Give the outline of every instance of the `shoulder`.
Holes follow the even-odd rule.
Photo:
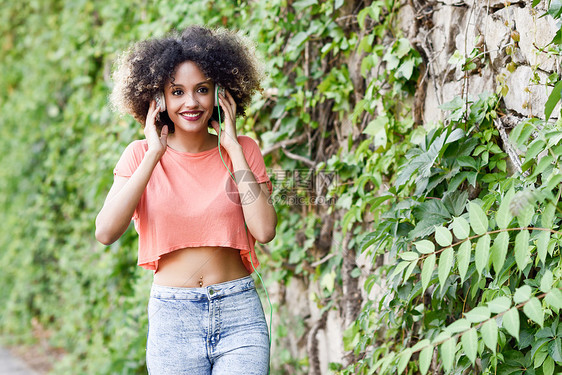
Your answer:
[[[136,160],[137,161],[141,160],[148,149],[148,144],[146,140],[137,140],[130,142],[125,149],[122,154],[122,159]]]
[[[256,141],[252,138],[248,136],[244,135],[238,135],[238,141],[244,150],[247,150],[253,152],[257,151],[261,153],[259,149],[259,147]]]
[[[145,150],[145,152],[148,148],[148,144],[146,139],[141,139],[143,140],[135,140],[131,142],[128,146],[128,148],[132,148],[134,150]]]
[[[146,140],[145,139],[143,140],[135,140],[130,143],[129,144],[126,148],[124,153],[130,153],[136,155],[144,155],[144,154],[148,149],[148,144]]]
[[[121,156],[114,170],[114,174],[122,176],[127,177],[131,176],[134,171],[138,166],[141,162],[148,148],[147,142],[145,141],[138,140],[132,142],[126,147]]]

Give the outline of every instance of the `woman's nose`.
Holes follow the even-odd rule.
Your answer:
[[[187,94],[185,95],[184,106],[190,108],[196,107],[200,104],[199,103],[192,94]]]

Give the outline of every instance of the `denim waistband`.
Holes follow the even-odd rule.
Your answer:
[[[154,284],[152,284],[150,296],[156,298],[165,299],[188,300],[192,300],[213,299],[235,294],[255,288],[254,281],[250,275],[242,278],[198,288],[171,287]]]

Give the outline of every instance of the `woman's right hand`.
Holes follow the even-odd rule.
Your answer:
[[[154,100],[152,101],[149,108],[144,129],[145,136],[148,143],[148,150],[138,167],[130,177],[115,175],[114,182],[107,196],[105,203],[96,218],[96,238],[102,243],[108,245],[116,241],[127,229],[133,216],[135,210],[146,187],[154,169],[167,148],[168,126],[163,126],[160,136],[155,125],[155,121],[159,111]]]
[[[145,124],[144,131],[145,137],[148,143],[148,152],[154,152],[159,158],[166,152],[167,146],[168,126],[166,125],[163,126],[159,135],[155,125],[156,117],[158,116],[160,109],[157,105],[155,100],[152,100],[149,107]]]

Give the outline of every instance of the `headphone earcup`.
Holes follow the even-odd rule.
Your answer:
[[[160,108],[160,112],[162,112],[166,111],[166,106],[164,93],[162,92],[158,92],[154,97],[155,102],[156,100],[156,105]]]
[[[225,95],[225,90],[217,84],[215,86],[215,91],[214,95],[215,101],[215,107],[219,107],[219,94]]]
[[[166,110],[166,106],[165,97],[163,92],[159,92],[160,106],[160,112],[165,112]]]

